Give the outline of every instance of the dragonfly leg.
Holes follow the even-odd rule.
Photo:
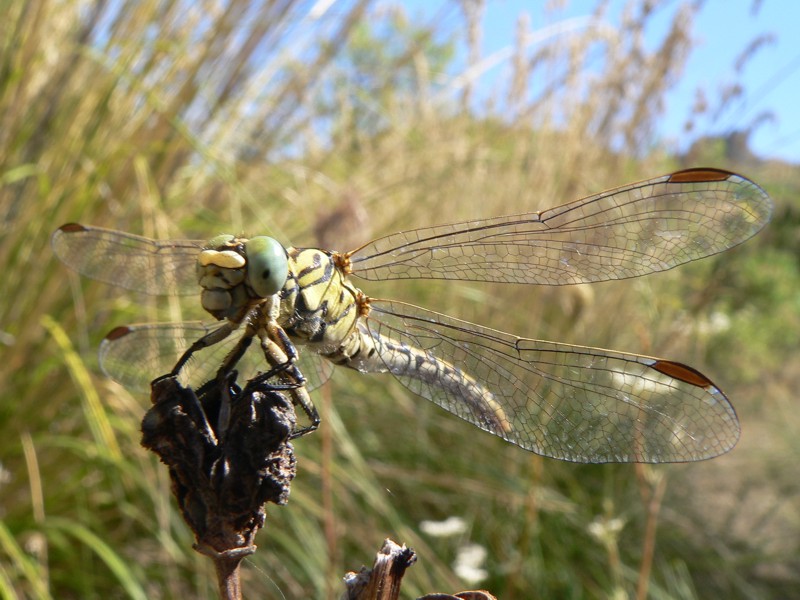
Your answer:
[[[292,365],[288,370],[284,364],[253,378],[250,383],[256,386],[265,386],[272,390],[289,391],[290,399],[295,406],[300,406],[310,421],[310,424],[295,429],[290,436],[290,440],[313,432],[318,428],[320,421],[318,413],[305,388],[306,381],[299,370]],[[280,373],[286,373],[289,372],[291,381],[280,383],[269,382],[271,378]]]
[[[267,338],[260,336],[262,349],[271,369],[252,378],[250,383],[256,386],[267,386],[273,390],[289,392],[290,398],[295,406],[301,406],[313,424],[294,432],[291,437],[302,435],[317,428],[319,422],[319,418],[305,388],[306,381],[294,363],[297,357],[297,352],[286,336],[280,340],[286,344],[285,349]],[[237,364],[245,354],[257,332],[256,326],[248,322],[242,336],[234,347],[227,355],[217,372],[217,385],[222,389],[227,389],[226,383]],[[224,394],[218,417],[218,431],[223,432],[227,431],[231,412],[230,395]],[[269,380],[280,375],[282,379],[277,383]]]
[[[310,424],[296,430],[291,437],[296,438],[316,430],[320,422],[320,417],[308,393],[305,378],[295,364],[298,357],[297,350],[285,332],[274,320],[270,320],[266,325],[264,333],[261,337],[261,347],[267,361],[273,368],[270,372],[282,373],[283,383],[287,384],[290,391],[290,396],[294,405],[300,407],[309,419]],[[265,377],[272,376],[268,372]]]
[[[223,340],[229,336],[236,327],[229,321],[222,326],[205,335],[193,343],[183,354],[172,369],[170,376],[177,377],[182,369],[189,360],[193,354],[205,348],[215,344]],[[246,350],[246,345],[242,352]]]
[[[242,358],[249,347],[255,334],[255,330],[248,324],[243,335],[232,350],[228,353],[217,372],[217,382],[221,389],[228,389],[226,382],[232,372],[233,373],[237,363]],[[230,420],[231,411],[230,398],[230,394],[224,394],[218,417],[218,431],[224,432],[227,431]]]
[[[227,321],[220,327],[210,332],[194,342],[183,354],[173,368],[169,376],[177,377],[192,355],[201,350],[218,343],[225,339],[237,328],[237,324]],[[217,372],[217,384],[222,389],[227,389],[227,382],[229,375],[233,370],[248,348],[255,334],[255,330],[249,323],[244,334],[234,348],[228,354]],[[217,422],[217,432],[227,432],[230,416],[230,398],[228,394],[224,394],[224,399],[219,411]]]

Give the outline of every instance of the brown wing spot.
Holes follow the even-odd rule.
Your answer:
[[[87,231],[87,228],[80,224],[76,223],[67,223],[58,228],[60,232],[61,231],[67,233],[73,233]]]
[[[131,328],[127,326],[118,326],[111,331],[105,336],[105,340],[110,341],[114,341],[132,332]]]
[[[731,176],[736,174],[726,170],[711,168],[690,168],[672,173],[669,177],[669,183],[698,183],[718,181],[725,181]]]
[[[701,373],[689,366],[674,362],[665,360],[656,360],[650,366],[654,369],[666,375],[683,382],[703,388],[716,387],[710,380]]]

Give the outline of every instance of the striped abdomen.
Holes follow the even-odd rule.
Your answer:
[[[400,379],[410,389],[419,395],[433,401],[465,419],[499,435],[511,430],[511,423],[491,392],[478,381],[457,367],[424,350],[391,339],[379,333],[370,332],[366,323],[361,320],[349,337],[334,351],[323,355],[336,364],[354,369],[364,373],[391,373]],[[456,405],[452,402],[453,397],[461,399]]]

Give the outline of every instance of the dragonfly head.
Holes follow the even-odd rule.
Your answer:
[[[270,237],[260,236],[248,239],[238,238],[231,235],[220,235],[210,240],[198,256],[197,269],[198,282],[202,288],[201,303],[206,310],[218,319],[241,318],[251,307],[281,290],[288,276],[288,260],[286,251],[280,243]]]

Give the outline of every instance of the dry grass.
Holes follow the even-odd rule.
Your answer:
[[[4,299],[0,301],[0,331],[5,348],[0,369],[0,458],[3,467],[0,540],[0,589],[9,596],[32,597],[214,597],[213,577],[170,504],[166,474],[137,444],[145,398],[134,398],[97,374],[95,348],[108,328],[129,321],[176,317],[193,306],[159,305],[72,277],[50,254],[47,236],[60,223],[78,221],[161,237],[207,237],[224,231],[268,233],[287,243],[312,246],[318,239],[343,249],[399,228],[536,209],[667,170],[675,164],[651,142],[665,94],[691,50],[692,9],[683,9],[655,51],[645,49],[642,35],[653,16],[648,2],[632,2],[618,30],[589,26],[532,44],[523,18],[504,84],[482,99],[472,75],[480,69],[475,18],[466,18],[473,50],[463,73],[447,73],[452,52],[445,30],[425,28],[362,2],[335,3],[322,15],[302,3],[192,2],[104,3],[9,3],[0,58],[0,262],[4,267]],[[680,495],[691,468],[579,467],[541,460],[476,432],[380,378],[359,378],[348,372],[321,391],[324,422],[320,434],[297,442],[301,470],[288,507],[272,511],[245,588],[252,597],[333,597],[343,571],[359,567],[388,534],[414,547],[423,561],[409,573],[406,594],[465,587],[450,568],[459,544],[474,540],[489,549],[487,587],[502,597],[603,597],[647,591],[655,598],[731,595],[741,556],[757,551],[728,536],[724,524],[702,524],[694,509],[715,499]],[[730,263],[724,258],[644,280],[558,290],[418,283],[372,286],[368,292],[396,297],[524,335],[669,355],[705,368],[718,339],[697,333],[716,311],[727,310],[737,324],[747,322],[749,289],[735,308],[697,294],[710,274]],[[418,532],[420,519],[463,516],[470,529],[458,539],[436,539]],[[778,375],[766,354],[735,337],[723,353]],[[753,597],[769,597],[773,579],[752,586]],[[724,280],[721,292],[734,296],[747,282]],[[738,375],[717,367],[721,382],[735,387]],[[641,550],[656,542],[652,565],[640,561]],[[788,566],[791,546],[768,559]],[[757,260],[756,250],[744,250],[734,260]],[[698,589],[710,572],[713,587]]]

